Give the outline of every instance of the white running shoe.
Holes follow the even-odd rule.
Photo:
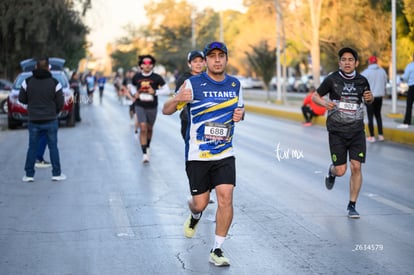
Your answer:
[[[198,219],[193,218],[191,214],[191,212],[189,216],[186,220],[184,224],[184,233],[185,237],[190,238],[191,238],[195,235],[197,226],[201,218],[202,214],[202,211],[200,214],[200,218]]]
[[[34,177],[32,177],[24,176],[22,179],[23,182],[33,182],[34,181]]]
[[[367,137],[367,141],[371,143],[375,142],[376,141],[375,137],[372,136],[368,136],[370,137]]]
[[[407,124],[401,124],[396,127],[399,129],[406,129],[410,126]]]
[[[149,163],[149,155],[147,154],[143,154],[142,163],[147,164],[145,163]]]
[[[36,168],[47,168],[51,167],[51,163],[47,161],[43,160],[43,161],[36,160],[35,165]]]
[[[52,176],[52,180],[55,181],[62,181],[67,179],[66,175],[62,173],[58,176]]]
[[[214,264],[216,266],[229,266],[230,264],[230,260],[226,257],[223,255],[223,251],[219,248],[216,248],[213,252],[213,250],[210,251],[210,255],[209,262]]]

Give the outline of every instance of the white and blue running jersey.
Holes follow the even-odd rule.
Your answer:
[[[187,109],[189,121],[187,128],[185,140],[186,145],[185,150],[185,156],[187,161],[197,160],[199,161],[220,160],[234,155],[232,144],[235,123],[232,119],[234,109],[239,107],[244,108],[242,89],[239,81],[235,78],[226,74],[224,80],[220,82],[214,81],[205,72],[192,77],[186,80],[186,88],[190,89],[192,93],[192,100],[188,105]]]

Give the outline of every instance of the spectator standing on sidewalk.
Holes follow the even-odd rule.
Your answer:
[[[377,121],[378,138],[379,142],[384,140],[383,132],[382,117],[381,113],[383,100],[385,93],[387,81],[387,75],[384,69],[377,65],[377,56],[371,56],[368,60],[368,66],[361,74],[366,77],[369,83],[374,99],[373,104],[364,104],[366,105],[368,121],[369,135],[367,138],[367,142],[374,142],[376,141],[374,133],[374,124],[373,120],[375,115],[376,123]]]
[[[49,62],[47,57],[43,57],[38,60],[32,76],[23,81],[19,94],[19,101],[24,104],[27,104],[28,118],[29,144],[25,165],[25,169],[26,175],[21,179],[25,182],[33,182],[35,173],[35,163],[40,139],[42,135],[46,135],[52,167],[52,181],[66,180],[66,176],[61,171],[59,152],[57,144],[58,122],[57,116],[64,104],[64,98],[61,84],[51,76]]]
[[[231,263],[224,255],[221,247],[228,233],[233,217],[233,192],[236,182],[235,160],[232,142],[236,123],[242,119],[244,112],[244,106],[240,82],[235,77],[229,76],[225,72],[228,61],[228,53],[226,45],[221,42],[213,42],[206,45],[204,49],[207,71],[186,80],[175,97],[168,100],[164,105],[163,114],[169,115],[181,108],[186,104],[188,108],[187,114],[189,123],[185,136],[186,150],[185,148],[186,169],[192,197],[188,203],[190,213],[184,224],[184,235],[189,238],[193,237],[201,217],[209,202],[211,189],[215,189],[217,200],[215,239],[213,247],[210,252],[210,262],[217,266],[225,266]]]
[[[140,142],[143,155],[142,162],[145,163],[149,163],[149,148],[153,133],[153,129],[157,115],[158,101],[158,95],[162,94],[166,95],[170,93],[169,87],[163,78],[158,74],[153,71],[156,61],[156,59],[151,55],[141,55],[138,59],[138,66],[140,67],[141,71],[135,74],[132,79],[132,83],[136,88],[133,95],[135,99],[135,112],[137,116],[138,122],[140,128],[139,135]]]
[[[321,106],[325,106],[328,111],[326,124],[329,137],[329,142],[332,164],[329,165],[328,174],[325,179],[326,188],[330,190],[333,188],[336,178],[344,175],[347,168],[347,160],[349,154],[351,175],[350,180],[350,198],[347,209],[349,218],[359,218],[360,216],[356,209],[356,204],[362,184],[362,173],[361,169],[366,157],[366,142],[364,120],[364,109],[363,102],[370,104],[374,99],[367,79],[356,71],[356,68],[359,64],[357,52],[353,48],[344,47],[338,52],[339,60],[339,70],[329,75],[321,84],[314,95],[312,100]],[[322,99],[324,95],[329,95],[329,100]]]
[[[404,129],[408,128],[411,124],[412,116],[412,108],[414,100],[414,53],[412,55],[413,61],[406,66],[403,77],[404,81],[406,81],[409,87],[407,94],[405,114],[403,124],[399,125],[398,128]]]
[[[316,90],[314,86],[311,86],[309,91],[305,98],[304,99],[302,107],[301,107],[303,115],[305,119],[305,123],[302,125],[307,126],[312,126],[312,119],[317,116],[322,116],[326,113],[326,108],[322,106],[320,106],[314,102],[312,101],[312,97]]]

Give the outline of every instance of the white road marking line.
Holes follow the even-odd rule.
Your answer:
[[[410,208],[398,203],[385,198],[378,195],[377,194],[367,193],[366,195],[372,199],[376,200],[376,201],[384,204],[399,210],[405,213],[410,214],[414,214],[414,209]]]
[[[115,222],[117,229],[117,236],[120,237],[134,237],[135,235],[131,227],[123,202],[119,193],[110,193],[109,196],[109,203]]]

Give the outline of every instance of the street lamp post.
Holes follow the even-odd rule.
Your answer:
[[[221,9],[219,14],[220,18],[220,41],[224,43],[223,30],[223,12]]]
[[[195,49],[196,47],[196,41],[195,24],[195,14],[194,9],[193,7],[191,12],[192,28],[192,49]]]
[[[281,18],[280,5],[279,0],[275,0],[275,5],[276,25],[276,77],[277,83],[276,81],[277,87],[277,103],[281,103],[283,102],[282,97],[282,91],[281,72],[280,51],[281,45],[280,31],[281,27],[280,16]]]
[[[396,114],[397,110],[396,109],[397,101],[396,79],[396,0],[392,0],[392,79],[392,83],[391,81],[392,87],[392,113]]]

